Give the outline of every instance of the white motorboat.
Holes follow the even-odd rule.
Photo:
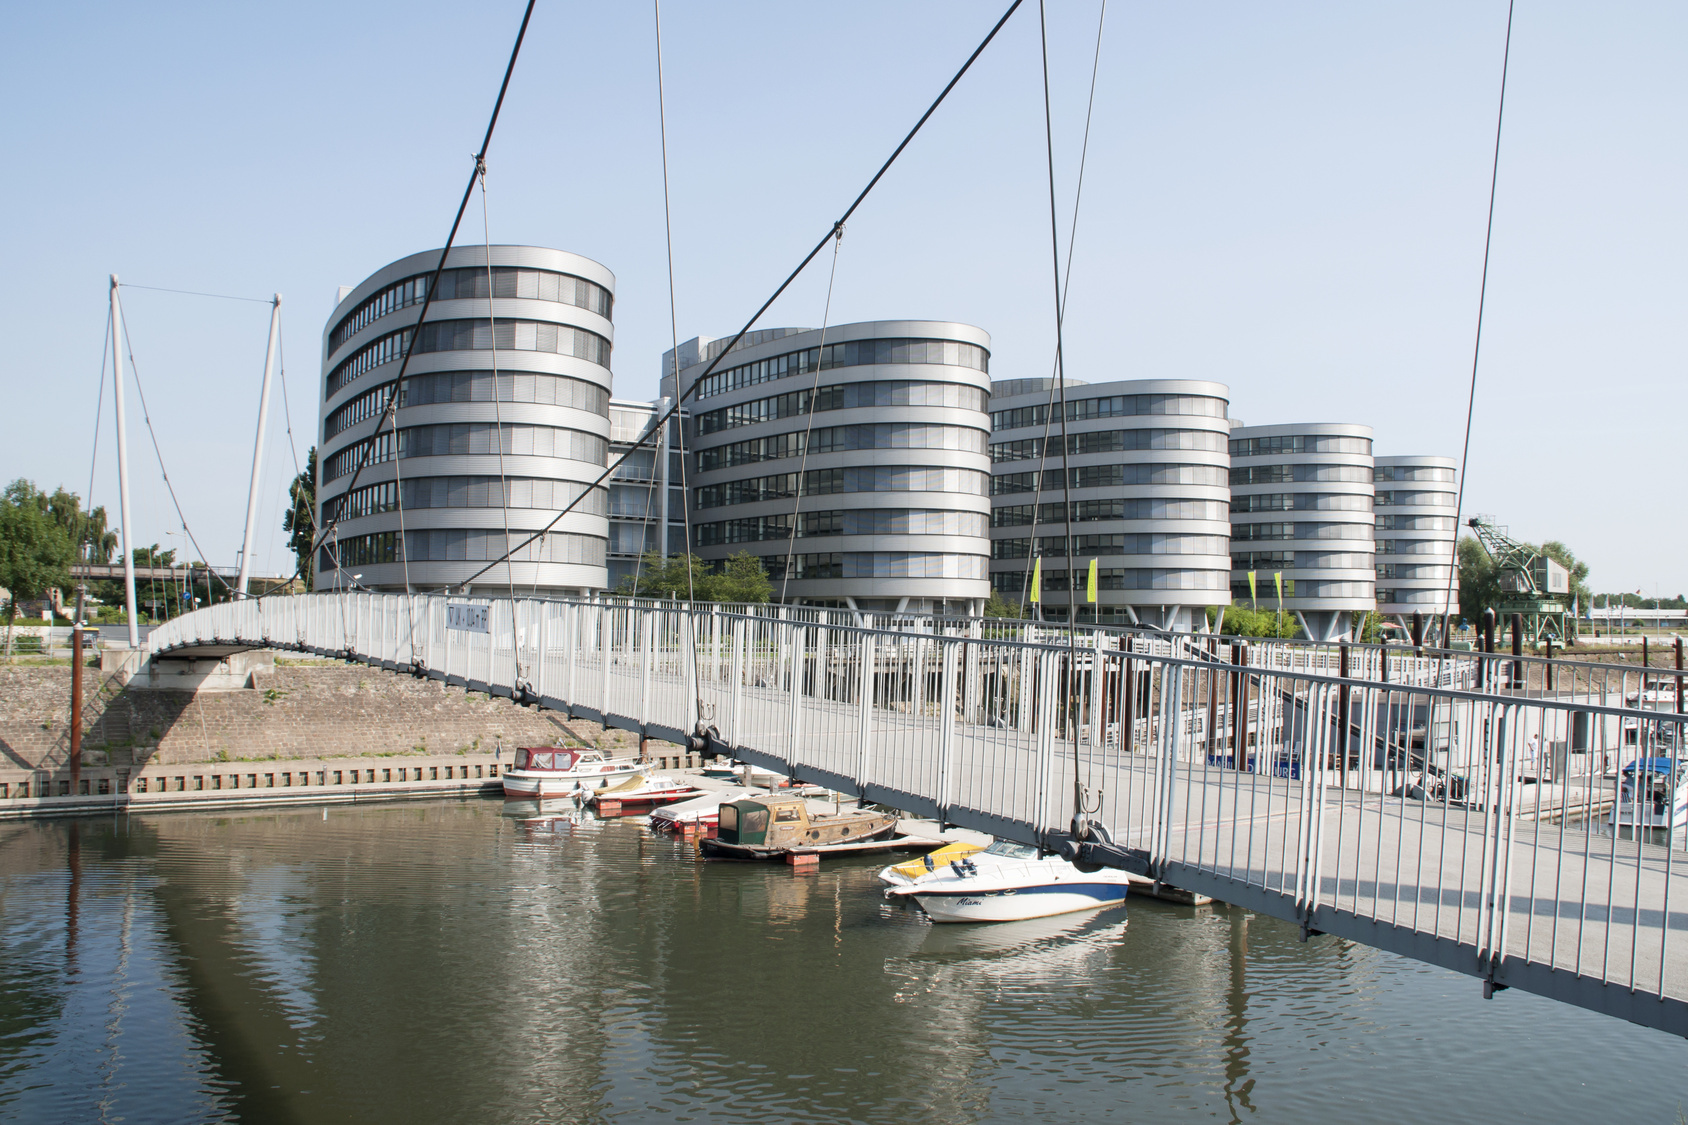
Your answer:
[[[578,792],[590,793],[603,786],[616,783],[644,772],[648,766],[635,759],[610,760],[598,749],[546,747],[517,749],[512,766],[502,774],[503,790],[507,797],[544,798],[568,796]]]
[[[1674,760],[1669,757],[1640,758],[1622,768],[1617,797],[1609,821],[1614,827],[1679,828],[1688,825],[1688,759]]]
[[[1128,896],[1129,876],[1123,871],[1106,868],[1093,872],[1080,871],[1074,864],[1055,856],[1042,856],[1032,846],[998,840],[981,852],[951,861],[948,865],[907,885],[893,886],[885,892],[887,896],[912,897],[934,922],[978,922],[1015,921],[1118,905]]]

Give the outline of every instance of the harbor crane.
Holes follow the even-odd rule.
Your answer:
[[[1532,545],[1510,538],[1505,527],[1496,525],[1492,516],[1478,515],[1468,520],[1468,524],[1495,565],[1501,597],[1495,609],[1502,621],[1516,613],[1522,617],[1525,637],[1534,645],[1549,637],[1567,643],[1575,643],[1575,623],[1563,600],[1570,592],[1570,575],[1568,569]]]

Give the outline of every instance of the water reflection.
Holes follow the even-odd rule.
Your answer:
[[[931,926],[918,911],[883,900],[871,860],[835,862],[806,877],[778,865],[702,863],[693,845],[563,806],[444,804],[0,826],[0,1117],[10,1120],[493,1121],[731,1120],[948,1122],[1196,1113],[1232,1121],[1566,1116],[1611,1104],[1670,1120],[1676,1096],[1613,1082],[1591,1053],[1669,1074],[1685,1060],[1680,1042],[1513,992],[1485,1005],[1474,982],[1322,937],[1303,944],[1294,928],[1229,909],[1192,910],[1140,899],[1121,910],[993,926]],[[1484,1082],[1426,1081],[1479,1066]]]

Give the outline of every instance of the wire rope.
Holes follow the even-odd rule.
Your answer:
[[[106,324],[103,330],[104,339],[101,358],[90,467],[89,482],[86,494],[87,510],[91,512],[93,508],[93,493],[96,476],[100,429],[103,409],[103,396],[106,379],[106,366],[109,353],[111,312],[108,304],[106,315]]]
[[[167,470],[151,418],[134,355],[126,316],[122,325],[125,348],[129,358],[131,374],[135,382],[138,396],[143,412],[143,417],[161,474],[174,508],[180,520],[184,535],[203,561],[210,558],[191,531]],[[234,588],[224,576],[217,574],[217,578],[232,595]],[[211,577],[216,572],[206,560],[208,588]]]
[[[272,299],[261,299],[239,296],[142,285],[126,282],[120,282],[118,288],[129,289],[135,289],[168,293],[247,302],[268,305],[272,303]]]
[[[1074,208],[1069,233],[1067,260],[1061,288],[1060,313],[1064,317],[1065,302],[1070,291],[1071,273],[1087,156],[1106,10],[1106,0],[1101,1],[1093,65],[1075,194]],[[1032,510],[1031,536],[1028,546],[1028,564],[1023,573],[1019,613],[1023,619],[1033,565],[1038,557],[1037,534],[1049,434],[1056,399],[1057,383],[1052,379],[1046,404],[1043,433],[1040,441]]]
[[[497,364],[495,296],[493,267],[491,260],[485,159],[478,161],[483,215],[483,244],[485,253],[488,297],[490,359],[492,377],[492,392],[495,415],[495,437],[497,441],[501,506],[506,556],[507,579],[512,597],[515,593],[513,561],[510,557],[510,513],[501,412],[502,392]],[[539,569],[537,558],[534,569],[536,591]],[[543,558],[543,543],[535,554]],[[512,378],[512,401],[514,401],[514,382]]]
[[[1064,292],[1060,253],[1055,184],[1045,8],[1045,0],[1039,0],[1039,21],[1042,67],[1043,107],[1044,111],[1056,335],[1055,364],[1061,414],[1063,530],[1064,552],[1066,559],[1068,672],[1064,691],[1063,710],[1067,718],[1067,730],[1073,746],[1073,767],[1074,833],[1082,838],[1089,830],[1082,820],[1085,814],[1084,781],[1080,751],[1079,706],[1077,697],[1078,667],[1076,644],[1077,633],[1074,562],[1072,551],[1072,518],[1070,462],[1070,448],[1068,440],[1063,348]]]
[[[794,558],[795,540],[800,519],[805,476],[819,386],[825,358],[826,334],[830,321],[830,306],[833,294],[839,250],[844,231],[840,226],[835,233],[833,245],[834,252],[830,269],[816,358],[815,370],[807,405],[806,420],[798,473],[795,480],[792,517],[787,540],[788,547],[781,580],[780,602],[785,603]]]
[[[1503,63],[1497,112],[1478,308],[1468,400],[1468,406],[1460,464],[1452,554],[1444,602],[1442,648],[1448,645],[1452,610],[1452,591],[1459,564],[1459,533],[1472,429],[1486,295],[1498,179],[1498,163],[1500,152],[1509,61],[1514,2],[1509,0],[1503,54]]]
[[[670,311],[675,404],[680,402],[676,287],[673,250],[669,171],[666,136],[665,85],[662,58],[660,0],[653,0],[657,75],[659,102],[659,131],[663,184],[665,239]],[[682,499],[681,509],[683,525],[688,601],[695,602],[695,582],[693,574],[691,528],[689,516],[689,490],[685,457],[684,423],[682,417],[675,422],[673,431],[679,439],[679,459]],[[668,529],[659,505],[659,554],[666,557]],[[655,456],[666,456],[663,440],[654,449]],[[653,484],[667,475],[665,464],[661,473],[653,472]],[[701,721],[702,699],[698,703]],[[660,424],[667,427],[665,418]],[[664,439],[669,431],[665,427]]]
[[[675,400],[663,414],[661,424],[678,414],[685,400],[691,397],[775,302],[825,247],[836,231],[848,221],[999,32],[1024,0],[1014,0],[1008,8],[846,209],[795,267],[686,390],[676,387]],[[594,481],[593,489],[602,484],[644,443],[642,437]],[[578,497],[554,517],[552,521],[518,547],[522,546],[548,531],[580,502]],[[494,560],[470,577],[471,582],[503,560]]]
[[[409,331],[394,384],[394,390],[369,438],[361,444],[362,454],[347,486],[335,499],[336,505],[332,519],[325,511],[312,548],[313,555],[323,539],[335,530],[363,470],[369,463],[382,427],[391,416],[394,427],[394,460],[398,461],[396,405],[402,393],[407,370],[428,311],[434,301],[438,283],[479,176],[480,168],[486,156],[533,11],[536,0],[528,0],[521,23],[484,136],[445,243],[429,280],[415,327]],[[403,513],[401,496],[398,510],[402,527]],[[334,557],[338,568],[338,553]]]

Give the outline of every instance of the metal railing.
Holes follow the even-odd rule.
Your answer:
[[[1625,694],[1640,669],[1498,656],[1230,641],[1203,636],[925,619],[869,628],[847,611],[388,595],[358,592],[222,604],[160,625],[148,642],[153,655],[212,646],[298,649],[430,676],[678,742],[702,734],[715,750],[900,809],[1093,860],[1137,867],[1155,878],[1285,919],[1472,974],[1491,988],[1516,986],[1683,1034],[1688,1027],[1688,899],[1688,859],[1671,846],[1688,822],[1682,714]]]

